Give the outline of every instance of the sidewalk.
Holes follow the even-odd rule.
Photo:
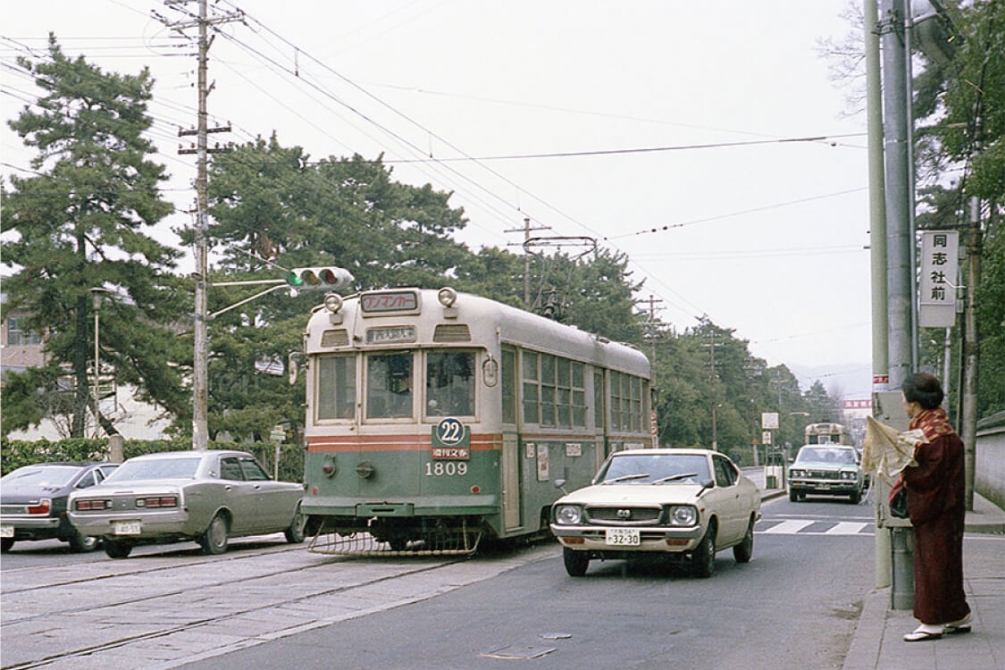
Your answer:
[[[964,546],[964,576],[967,599],[972,611],[973,632],[967,635],[944,636],[940,639],[909,643],[903,641],[903,635],[913,630],[917,625],[910,610],[891,610],[890,587],[874,590],[866,596],[862,612],[848,653],[843,666],[844,670],[900,670],[906,668],[922,670],[996,670],[1005,667],[1005,511],[975,493],[973,511],[967,513]]]

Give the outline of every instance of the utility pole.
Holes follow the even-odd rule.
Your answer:
[[[241,13],[208,19],[208,0],[198,0],[198,19],[168,26],[179,31],[195,26],[198,30],[198,57],[197,79],[198,109],[197,130],[193,131],[179,131],[179,136],[195,134],[197,138],[195,150],[179,150],[180,154],[195,153],[197,157],[197,174],[195,182],[197,198],[195,237],[196,274],[194,305],[193,410],[193,449],[207,449],[209,440],[208,427],[208,244],[208,154],[219,151],[208,147],[208,133],[229,131],[230,127],[209,129],[208,124],[207,99],[211,88],[207,83],[208,53],[211,43],[207,32],[211,24],[227,22],[242,18]],[[165,0],[165,6],[188,4],[188,0]],[[155,17],[167,23],[165,19],[154,13]]]
[[[905,0],[881,0],[878,26],[882,50],[882,61],[885,161],[885,209],[887,253],[888,339],[889,386],[896,390],[915,368],[914,351],[914,304],[912,256],[915,243],[911,222],[914,203],[911,188],[910,133],[908,64],[906,58],[909,36],[907,31],[908,19]]]
[[[970,218],[966,246],[967,263],[966,268],[966,303],[964,311],[963,359],[963,385],[960,396],[962,411],[961,437],[964,443],[965,455],[965,508],[973,511],[976,450],[979,342],[976,312],[976,291],[980,276],[980,261],[982,250],[982,233],[980,217],[981,204],[978,198],[974,195],[970,200]]]
[[[711,325],[709,322],[709,341],[705,346],[709,347],[710,353],[710,370],[711,404],[712,442],[711,447],[713,451],[718,451],[717,444],[717,399],[715,358],[714,354],[716,346],[721,346],[721,343],[715,343],[715,332],[711,329]]]
[[[523,228],[510,229],[504,230],[504,233],[520,232],[524,232],[524,240],[521,244],[524,248],[524,255],[525,259],[524,266],[524,293],[523,302],[525,311],[530,309],[530,254],[526,247],[527,241],[531,239],[531,232],[538,230],[545,230],[550,229],[545,226],[531,227],[531,221],[530,217],[525,217]]]

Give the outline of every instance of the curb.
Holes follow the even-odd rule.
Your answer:
[[[874,670],[877,666],[885,632],[889,600],[889,586],[871,591],[865,598],[861,614],[852,638],[852,643],[846,655],[842,670]]]

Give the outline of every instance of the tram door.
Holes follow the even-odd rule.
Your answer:
[[[519,436],[517,430],[517,403],[516,353],[514,349],[504,348],[501,354],[501,418],[503,438],[501,461],[504,515],[504,527],[508,531],[522,527],[521,498],[522,486],[521,477]]]

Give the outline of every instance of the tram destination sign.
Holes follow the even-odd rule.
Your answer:
[[[470,428],[455,418],[449,417],[442,419],[439,423],[432,427],[432,459],[437,460],[470,460]]]
[[[369,293],[364,293],[360,299],[360,305],[363,313],[410,312],[418,310],[418,297],[415,291],[392,291]]]
[[[383,327],[366,329],[366,338],[367,344],[404,343],[416,342],[416,331],[414,326],[400,326],[398,327]]]

